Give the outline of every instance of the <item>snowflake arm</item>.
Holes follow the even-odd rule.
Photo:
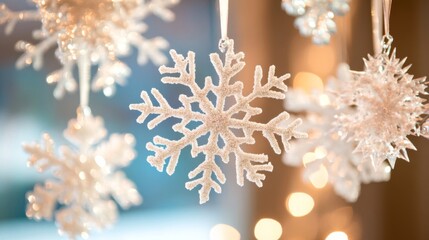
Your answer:
[[[46,80],[48,84],[56,84],[53,94],[57,99],[61,98],[64,96],[65,92],[74,92],[77,88],[77,83],[74,77],[73,76],[73,69],[74,63],[68,62],[64,62],[62,68],[53,72],[48,76]]]
[[[91,87],[93,91],[103,90],[103,93],[107,96],[111,96],[115,93],[116,89],[116,84],[123,86],[126,82],[126,78],[131,74],[131,70],[127,65],[122,62],[117,60],[115,61],[108,60],[101,64],[100,65],[100,69],[97,73],[95,77]]]
[[[32,64],[35,70],[40,70],[43,64],[43,56],[51,47],[55,45],[57,40],[55,36],[51,36],[44,39],[39,43],[37,45],[33,45],[24,41],[18,41],[15,47],[18,51],[24,52],[18,59],[16,63],[16,68],[21,69]]]
[[[64,162],[61,158],[55,155],[54,150],[54,142],[48,134],[44,134],[43,139],[44,147],[38,144],[24,144],[23,148],[26,153],[30,154],[28,162],[28,167],[35,167],[38,172],[44,172],[49,168],[57,166],[58,167],[65,167]]]
[[[145,65],[150,59],[155,65],[161,65],[167,63],[167,59],[162,52],[164,50],[169,46],[168,42],[162,37],[158,37],[151,39],[146,39],[139,34],[135,33],[131,33],[129,36],[130,44],[137,48],[138,52],[137,62],[141,65]]]
[[[137,119],[137,123],[143,123],[148,116],[152,114],[157,116],[147,123],[148,128],[152,129],[165,120],[172,117],[180,119],[180,121],[172,126],[173,130],[182,134],[182,138],[176,141],[157,136],[145,147],[156,154],[148,157],[148,162],[162,172],[165,164],[169,158],[166,172],[172,175],[178,163],[181,152],[186,146],[191,146],[191,154],[193,158],[200,154],[205,155],[205,160],[188,175],[190,181],[186,183],[186,188],[191,190],[200,185],[200,204],[208,201],[211,190],[220,193],[221,189],[219,183],[224,184],[226,179],[219,166],[217,160],[228,163],[232,157],[236,161],[237,183],[243,185],[245,172],[248,180],[256,183],[257,186],[261,186],[265,176],[261,171],[272,171],[272,166],[266,155],[247,153],[242,148],[241,144],[254,144],[253,132],[261,132],[271,145],[276,153],[280,153],[281,149],[276,139],[276,135],[280,136],[285,149],[289,149],[289,140],[293,137],[298,138],[307,136],[295,129],[301,122],[297,120],[284,127],[280,123],[290,117],[285,111],[267,123],[252,122],[250,118],[261,113],[262,109],[250,106],[250,102],[258,98],[266,98],[283,99],[286,95],[273,89],[287,91],[284,81],[290,76],[287,74],[280,77],[275,77],[275,67],[270,67],[267,84],[261,84],[262,70],[258,65],[255,71],[254,85],[253,92],[246,96],[242,96],[243,86],[241,82],[232,82],[233,77],[243,69],[245,64],[242,60],[245,55],[241,52],[236,54],[233,49],[233,41],[229,39],[226,43],[225,61],[221,60],[219,54],[214,53],[209,56],[219,78],[218,84],[214,84],[211,77],[206,77],[204,87],[199,87],[195,80],[195,55],[192,51],[188,53],[186,58],[171,49],[170,54],[174,62],[174,67],[160,66],[160,74],[169,74],[160,80],[166,84],[179,84],[189,88],[191,92],[190,96],[182,95],[178,97],[182,106],[173,109],[158,90],[152,89],[151,93],[159,105],[155,106],[147,92],[143,91],[140,95],[144,103],[130,104],[130,109],[139,111],[140,115]],[[204,136],[208,136],[208,142],[204,145],[197,141]],[[201,124],[194,128],[188,126],[190,122],[197,122]],[[216,100],[211,100],[208,96],[210,92],[216,96]],[[197,105],[198,109],[193,110],[192,105]],[[242,134],[238,133],[234,130],[240,130]],[[229,104],[229,99],[235,103]]]
[[[38,11],[24,11],[16,12],[12,11],[4,4],[0,4],[0,25],[5,24],[6,22],[5,33],[8,35],[12,33],[18,21],[29,21],[40,20],[41,17]]]

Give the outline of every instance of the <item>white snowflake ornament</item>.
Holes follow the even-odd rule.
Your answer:
[[[27,193],[28,203],[26,213],[27,217],[37,220],[50,220],[54,217],[61,235],[67,235],[71,240],[79,237],[87,238],[91,229],[103,229],[113,224],[116,220],[118,212],[114,199],[123,209],[140,204],[142,200],[133,183],[119,169],[128,166],[135,156],[134,143],[134,137],[130,134],[112,134],[109,140],[101,142],[107,133],[104,127],[102,118],[92,116],[88,107],[86,110],[79,109],[77,118],[70,120],[64,136],[76,146],[74,147],[64,145],[59,148],[60,155],[55,152],[54,142],[48,134],[43,135],[43,144],[24,144],[24,150],[30,155],[28,165],[34,167],[40,172],[53,171],[54,180],[46,180],[44,185],[37,184],[31,192]],[[61,208],[57,210],[57,202]]]
[[[343,63],[338,66],[338,79],[333,79],[329,80],[325,90],[308,93],[297,89],[291,89],[286,93],[285,110],[303,114],[303,123],[300,128],[309,133],[309,138],[304,141],[296,141],[291,143],[291,151],[285,153],[283,160],[286,165],[299,167],[305,166],[303,173],[304,181],[313,183],[317,187],[322,187],[320,180],[327,179],[332,185],[335,192],[349,202],[355,202],[360,194],[361,184],[375,182],[388,181],[390,178],[390,167],[385,164],[383,168],[373,168],[371,161],[364,159],[362,154],[354,152],[355,143],[342,140],[334,129],[335,116],[345,111],[350,112],[354,110],[350,108],[344,108],[340,110],[335,106],[335,95],[331,94],[351,78],[348,64]]]
[[[17,50],[24,52],[15,65],[19,68],[32,64],[35,69],[40,69],[43,64],[43,54],[56,45],[56,55],[62,64],[62,68],[50,74],[46,79],[49,84],[57,83],[53,96],[60,98],[67,92],[75,91],[77,85],[73,75],[73,69],[75,65],[83,74],[90,75],[90,65],[99,66],[91,86],[94,91],[102,90],[107,97],[115,93],[115,84],[124,84],[126,79],[130,74],[130,70],[127,65],[117,59],[129,54],[132,47],[138,49],[138,64],[144,64],[149,60],[158,65],[164,64],[167,60],[162,51],[168,47],[168,42],[162,37],[147,39],[141,35],[147,31],[147,25],[142,21],[148,16],[153,14],[167,21],[173,20],[174,15],[168,8],[177,4],[179,0],[129,0],[125,1],[107,0],[90,1],[74,0],[32,0],[38,10],[30,11],[14,12],[8,9],[4,4],[0,4],[0,24],[7,23],[6,33],[11,33],[18,20],[39,20],[42,24],[41,28],[33,32],[34,39],[41,42],[35,45],[24,41],[19,41],[16,45]]]
[[[396,57],[396,49],[390,54],[390,42],[383,52],[375,56],[370,55],[364,61],[366,69],[362,72],[354,72],[352,79],[345,84],[338,99],[338,105],[348,108],[353,106],[355,112],[338,114],[336,124],[342,137],[357,142],[356,152],[360,152],[366,159],[370,159],[376,168],[387,159],[393,169],[397,158],[409,161],[407,149],[417,150],[408,138],[409,135],[416,135],[418,131],[419,120],[425,111],[424,105],[425,99],[420,96],[427,94],[426,90],[425,77],[415,79],[412,75],[407,73],[410,66],[404,67],[405,59],[401,60]]]
[[[342,16],[348,12],[350,7],[349,4],[350,0],[282,0],[282,7],[289,15],[296,16],[295,25],[299,30],[301,35],[306,36],[311,36],[314,44],[329,44],[331,35],[336,32],[336,24],[334,20],[335,15]]]
[[[173,130],[182,134],[181,138],[177,141],[158,136],[153,139],[153,143],[146,144],[148,150],[155,152],[155,156],[148,156],[148,162],[162,172],[168,159],[166,171],[170,175],[174,173],[177,164],[182,150],[187,146],[191,146],[191,156],[195,157],[200,154],[205,156],[204,161],[187,175],[191,180],[186,183],[186,189],[191,190],[200,185],[199,195],[201,204],[207,202],[212,189],[218,193],[222,192],[219,183],[224,184],[226,179],[219,165],[219,160],[226,164],[231,160],[235,160],[237,181],[241,187],[244,183],[244,175],[250,181],[261,187],[265,176],[261,171],[272,171],[273,167],[265,154],[257,154],[246,152],[243,148],[243,144],[254,144],[255,140],[252,136],[254,132],[261,132],[277,154],[281,153],[281,149],[276,139],[276,135],[281,137],[281,141],[285,149],[289,149],[289,141],[292,137],[303,138],[307,135],[296,130],[297,126],[302,123],[300,119],[293,121],[286,127],[280,124],[289,118],[288,112],[283,112],[267,123],[260,123],[249,120],[254,116],[262,113],[262,109],[250,106],[251,102],[258,98],[284,99],[287,88],[284,81],[289,78],[289,73],[280,77],[275,77],[275,67],[271,66],[268,75],[268,80],[267,84],[262,84],[262,70],[260,66],[256,66],[253,90],[248,96],[242,96],[243,84],[232,79],[245,67],[244,52],[234,53],[234,40],[225,40],[221,47],[226,50],[224,62],[217,53],[211,53],[210,59],[219,77],[219,81],[216,86],[211,77],[206,77],[204,88],[198,87],[195,76],[195,53],[190,51],[186,58],[171,49],[170,54],[175,64],[174,67],[160,66],[160,74],[179,74],[175,76],[165,76],[160,80],[166,84],[179,84],[187,87],[192,91],[190,96],[182,95],[178,98],[183,106],[176,108],[171,107],[161,93],[156,89],[152,89],[151,93],[158,103],[155,106],[146,90],[141,93],[142,103],[130,105],[130,109],[140,111],[141,115],[137,118],[137,123],[143,123],[149,115],[157,115],[154,119],[148,122],[148,127],[152,129],[169,118],[177,118],[182,121],[173,125]],[[216,96],[215,102],[209,99],[210,92]],[[200,126],[194,127],[190,126],[190,122],[198,122]],[[194,110],[194,105],[198,105],[199,110]],[[209,138],[202,144],[204,137]]]

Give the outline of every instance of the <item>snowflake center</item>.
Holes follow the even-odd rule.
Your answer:
[[[228,127],[229,123],[229,117],[224,112],[216,110],[214,110],[214,111],[207,115],[207,121],[206,119],[207,125],[208,127],[216,132],[221,132],[225,131]]]

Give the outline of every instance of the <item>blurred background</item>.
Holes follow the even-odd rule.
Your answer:
[[[92,93],[90,99],[93,114],[104,118],[108,133],[133,133],[136,137],[138,156],[124,172],[136,183],[143,198],[143,204],[121,214],[117,225],[103,233],[93,233],[93,239],[103,239],[196,240],[210,239],[211,229],[218,224],[227,224],[239,230],[242,240],[255,239],[255,232],[273,232],[282,229],[281,239],[292,240],[323,239],[333,240],[358,239],[429,239],[429,184],[428,140],[413,138],[413,142],[419,151],[410,153],[411,162],[398,161],[389,182],[363,185],[358,201],[352,204],[335,195],[329,184],[319,189],[302,181],[301,169],[284,166],[280,155],[276,156],[262,136],[257,136],[258,144],[254,151],[267,153],[274,167],[273,173],[268,173],[262,189],[248,182],[242,187],[236,186],[234,164],[224,166],[227,178],[221,195],[212,193],[208,204],[198,205],[198,191],[187,191],[184,186],[188,173],[198,161],[181,161],[172,177],[159,172],[145,161],[149,153],[143,146],[157,134],[168,137],[173,132],[167,126],[151,131],[135,122],[138,113],[129,111],[128,104],[140,102],[140,91],[157,88],[171,99],[176,99],[182,89],[162,85],[157,67],[150,63],[144,66],[137,65],[135,53],[124,59],[133,71],[125,87],[119,87],[113,98],[106,98],[100,93]],[[0,27],[0,239],[59,239],[53,222],[36,223],[25,218],[25,193],[33,188],[34,184],[49,177],[26,167],[27,156],[22,150],[21,143],[39,141],[44,132],[49,132],[58,145],[67,143],[62,134],[70,118],[74,118],[78,100],[77,93],[69,94],[57,102],[52,95],[53,87],[45,83],[46,75],[60,67],[52,51],[46,55],[43,71],[35,71],[31,67],[17,71],[14,66],[19,55],[13,48],[18,39],[31,41],[31,31],[40,25],[34,22],[19,23],[11,36],[4,35],[4,25]],[[292,73],[291,81],[299,72],[311,72],[324,79],[335,74],[338,63],[347,61],[354,70],[363,70],[362,58],[373,52],[371,29],[370,1],[351,0],[351,12],[344,17],[337,17],[338,33],[327,46],[313,46],[310,38],[301,37],[293,25],[294,17],[288,16],[281,8],[281,0],[230,0],[229,36],[236,41],[236,50],[245,52],[246,67],[238,77],[246,86],[246,94],[252,89],[254,67],[261,64],[265,72],[270,65],[276,65],[278,74]],[[209,53],[216,52],[220,35],[218,2],[214,0],[182,0],[173,10],[177,16],[175,22],[167,23],[153,17],[149,18],[147,37],[162,36],[170,42],[170,47],[183,54],[190,50],[196,52],[197,77],[201,83],[206,75],[216,75],[208,57]],[[428,75],[429,49],[428,13],[429,2],[424,0],[393,1],[390,26],[399,58],[408,57],[407,63],[412,63],[411,73],[418,77]],[[255,120],[266,122],[282,111],[283,102],[274,101],[259,101],[257,105],[264,108],[265,114]],[[31,9],[33,5],[25,1],[3,1],[13,10]],[[190,155],[182,154],[184,160],[190,159]],[[294,200],[300,203],[294,208]]]

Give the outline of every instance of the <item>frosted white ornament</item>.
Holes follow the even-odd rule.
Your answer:
[[[328,175],[328,179],[337,194],[350,202],[355,202],[358,198],[361,188],[361,184],[374,182],[387,181],[390,179],[389,165],[383,164],[386,169],[377,169],[373,168],[372,163],[361,154],[353,152],[357,143],[343,141],[334,128],[333,123],[335,120],[335,115],[345,112],[349,113],[355,110],[351,108],[344,108],[340,110],[336,107],[335,102],[336,96],[332,93],[346,82],[350,81],[351,75],[347,64],[343,63],[338,66],[338,79],[330,79],[324,91],[314,91],[309,94],[298,89],[290,89],[286,94],[285,108],[288,111],[304,113],[303,119],[303,123],[300,129],[309,133],[309,138],[304,141],[296,141],[291,143],[291,151],[284,153],[283,162],[287,165],[300,167],[304,165],[303,179],[308,182],[312,182],[312,178],[320,173],[320,171],[326,171]]]
[[[90,230],[107,228],[117,220],[118,211],[114,199],[123,209],[140,204],[142,200],[133,182],[128,179],[119,169],[128,166],[135,156],[134,143],[134,137],[130,134],[114,134],[106,141],[101,141],[107,133],[104,127],[102,118],[91,116],[89,109],[79,109],[77,118],[69,121],[68,127],[64,132],[65,138],[76,146],[63,145],[59,149],[59,156],[55,151],[54,142],[48,134],[44,134],[42,144],[24,144],[24,150],[30,155],[28,165],[35,168],[40,172],[44,172],[53,169],[54,180],[46,180],[43,185],[37,184],[32,191],[26,194],[28,202],[26,213],[27,217],[37,220],[49,220],[55,218],[60,234],[67,235],[71,240],[79,237],[88,238]],[[61,208],[57,210],[57,202]]]
[[[301,138],[308,136],[296,130],[297,126],[302,123],[300,119],[294,120],[285,127],[280,124],[289,118],[288,112],[283,112],[267,123],[259,123],[250,120],[252,116],[261,114],[263,109],[250,106],[251,102],[258,98],[284,99],[287,88],[284,81],[289,78],[289,73],[280,77],[275,77],[275,67],[271,66],[268,73],[268,80],[267,84],[262,84],[262,70],[260,66],[256,66],[253,90],[248,96],[242,96],[243,84],[232,79],[245,67],[244,52],[234,53],[234,40],[221,41],[222,48],[226,50],[224,62],[217,53],[211,53],[210,59],[219,77],[219,84],[215,85],[211,77],[206,77],[204,87],[200,88],[196,82],[195,52],[189,51],[186,58],[173,50],[169,51],[174,62],[174,67],[160,66],[160,74],[175,74],[175,76],[165,76],[160,80],[166,84],[178,84],[187,87],[191,90],[191,95],[182,95],[178,98],[182,106],[177,108],[172,107],[157,89],[150,90],[157,103],[155,106],[146,90],[141,93],[142,103],[130,105],[130,109],[141,112],[136,122],[143,123],[149,115],[157,115],[147,123],[150,130],[169,118],[177,118],[181,121],[173,125],[173,130],[183,135],[179,140],[172,140],[159,136],[154,137],[153,142],[146,145],[149,151],[155,152],[154,156],[148,156],[148,162],[162,172],[169,158],[166,171],[170,175],[174,173],[182,150],[187,146],[191,146],[192,158],[202,153],[205,157],[204,161],[188,175],[191,180],[186,183],[186,189],[191,190],[200,185],[200,203],[204,203],[209,200],[209,195],[212,189],[218,193],[222,192],[219,184],[224,184],[226,180],[225,176],[219,166],[219,161],[226,163],[235,159],[237,182],[241,187],[244,183],[244,175],[250,181],[261,187],[265,176],[261,171],[272,171],[273,167],[265,154],[257,154],[246,152],[241,146],[245,144],[254,144],[255,140],[252,136],[254,132],[261,132],[277,154],[281,154],[281,149],[276,139],[276,135],[281,137],[281,141],[285,149],[289,150],[289,140],[294,137]],[[217,97],[214,102],[209,99],[209,94],[213,94]],[[190,122],[198,122],[198,127],[189,126]],[[205,136],[209,136],[206,143],[200,142]],[[199,109],[195,110],[195,104]]]
[[[53,94],[57,98],[61,98],[65,92],[71,92],[76,90],[77,84],[73,76],[73,69],[76,65],[80,71],[89,71],[91,65],[98,66],[97,72],[92,82],[92,90],[96,91],[101,90],[108,96],[114,95],[116,83],[122,85],[130,74],[130,69],[122,62],[118,58],[128,55],[133,47],[138,50],[138,64],[145,64],[150,60],[157,65],[165,64],[167,60],[162,51],[168,47],[168,43],[162,36],[148,39],[141,35],[147,31],[148,26],[143,22],[147,16],[155,15],[166,21],[173,21],[174,15],[168,8],[177,4],[179,0],[133,0],[123,1],[107,0],[89,1],[67,0],[34,0],[37,10],[30,11],[14,12],[8,9],[4,4],[0,4],[0,24],[6,23],[6,33],[11,33],[17,22],[25,20],[36,20],[41,21],[43,27],[33,32],[34,39],[40,42],[34,45],[25,41],[19,41],[16,45],[17,50],[24,52],[15,65],[20,68],[30,65],[39,70],[43,64],[43,55],[51,48],[56,47],[56,56],[60,61],[62,68],[51,73],[47,78],[48,84],[57,84]]]
[[[416,79],[407,72],[410,66],[403,67],[406,59],[401,60],[396,57],[396,49],[390,54],[390,46],[391,42],[389,39],[384,51],[374,56],[368,55],[368,59],[364,59],[365,70],[361,72],[354,72],[351,80],[346,82],[340,93],[338,104],[345,107],[354,107],[357,111],[339,114],[336,123],[340,132],[344,133],[343,138],[357,142],[356,152],[362,153],[365,158],[370,158],[375,167],[379,167],[383,161],[388,160],[393,169],[396,159],[400,158],[409,161],[407,149],[417,150],[408,138],[409,135],[417,135],[420,117],[424,112],[424,99],[420,95],[426,95],[426,77]]]

